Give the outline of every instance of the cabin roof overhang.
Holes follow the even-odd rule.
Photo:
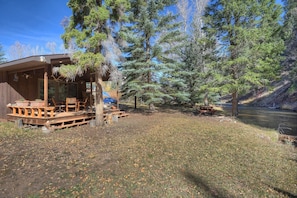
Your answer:
[[[30,69],[32,69],[40,67],[47,65],[54,65],[64,63],[70,63],[70,58],[68,54],[54,54],[50,55],[40,55],[32,56],[4,63],[0,64],[0,71],[8,71],[6,72],[12,71]]]

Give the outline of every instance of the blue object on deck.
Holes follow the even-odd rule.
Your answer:
[[[110,103],[117,103],[117,100],[114,99],[110,97],[107,98],[106,98],[103,100],[105,104],[106,102],[107,104]]]

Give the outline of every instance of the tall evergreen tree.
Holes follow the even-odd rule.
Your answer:
[[[210,74],[211,70],[209,69],[208,65],[214,58],[213,54],[214,52],[214,42],[211,40],[206,38],[204,33],[201,31],[201,27],[196,26],[193,22],[192,36],[188,39],[186,47],[184,48],[183,57],[184,64],[182,68],[184,72],[181,78],[184,78],[187,84],[187,90],[190,95],[190,100],[192,105],[203,102],[206,105],[208,105],[209,97],[211,95],[213,87],[211,86],[212,78]]]
[[[297,18],[297,1],[293,0],[283,0],[285,14],[284,29],[284,33],[286,34],[286,38],[293,39],[294,35],[294,32],[296,32],[297,26],[297,22],[296,24]]]
[[[172,22],[169,25],[170,22],[166,25],[165,30],[161,33],[160,37],[156,42],[161,45],[162,50],[158,57],[158,61],[163,64],[165,69],[160,79],[160,82],[162,86],[162,91],[169,96],[164,98],[165,102],[169,102],[175,104],[181,104],[189,102],[189,94],[187,90],[186,80],[180,77],[186,72],[182,68],[184,64],[182,61],[182,56],[181,52],[184,47],[184,41],[187,37],[181,33],[180,28],[180,23],[177,23],[176,20],[177,15],[176,15],[171,18]],[[167,101],[165,99],[169,99]]]
[[[186,89],[189,94],[190,103],[193,105],[203,100],[206,105],[208,101],[209,92],[212,87],[209,86],[211,76],[209,74],[210,71],[207,66],[213,53],[213,43],[210,39],[206,39],[206,36],[203,30],[202,31],[203,21],[202,16],[208,1],[209,0],[195,0],[190,3],[186,0],[181,0],[178,4],[179,10],[183,19],[183,33],[189,37],[184,41],[185,45],[182,51],[182,59],[184,64],[181,69],[183,72],[180,78],[184,79],[187,85]],[[189,8],[184,6],[189,5],[189,4],[193,5]]]
[[[105,1],[101,0],[69,0],[68,5],[72,10],[72,15],[69,22],[65,28],[65,32],[62,36],[66,48],[68,48],[70,43],[74,42],[80,50],[73,54],[72,58],[74,65],[61,66],[60,73],[69,79],[74,79],[76,75],[80,75],[89,69],[95,71],[96,96],[95,97],[96,125],[104,125],[103,116],[103,105],[102,82],[102,78],[107,69],[106,68],[107,65],[111,64],[111,61],[104,57],[105,52],[109,50],[109,46],[104,46],[104,41],[114,38],[114,27],[117,23],[116,22],[124,19],[123,15],[124,11],[129,5],[128,0],[109,0]]]
[[[286,43],[286,47],[285,56],[286,60],[284,62],[284,69],[285,71],[289,71],[290,77],[295,85],[296,87],[297,81],[297,61],[296,63],[297,55],[297,46],[296,48],[297,42],[297,1],[293,0],[284,0],[285,16],[283,30],[285,37]]]
[[[238,96],[246,91],[250,91],[252,87],[264,86],[277,77],[279,69],[280,55],[283,51],[284,47],[284,43],[280,36],[280,18],[282,11],[281,6],[276,4],[274,0],[249,0],[245,1],[229,0],[211,0],[206,10],[205,17],[205,29],[209,37],[217,39],[217,44],[220,48],[219,54],[221,61],[215,64],[222,72],[216,74],[216,81],[221,83],[222,90],[232,94],[232,116],[238,116]]]
[[[127,45],[124,49],[127,56],[127,61],[123,65],[123,70],[126,80],[123,89],[125,90],[126,96],[133,96],[140,97],[147,105],[148,103],[150,109],[154,109],[154,105],[160,103],[164,102],[164,99],[169,98],[178,97],[182,98],[181,91],[176,91],[174,96],[170,89],[164,90],[160,83],[161,81],[169,86],[173,87],[182,82],[177,82],[172,75],[173,67],[177,66],[175,51],[177,48],[178,43],[181,39],[179,32],[178,24],[174,22],[176,16],[169,12],[165,12],[165,8],[167,8],[176,2],[173,0],[131,0],[131,11],[129,14],[129,23],[123,30],[122,36],[128,41]]]
[[[0,63],[2,63],[6,62],[6,58],[5,57],[4,58],[5,54],[3,51],[2,46],[0,43]]]

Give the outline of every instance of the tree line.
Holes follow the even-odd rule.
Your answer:
[[[66,78],[72,79],[90,69],[95,72],[96,94],[96,125],[102,125],[103,118],[102,76],[109,71],[113,80],[120,84],[123,97],[136,97],[153,110],[157,104],[174,104],[178,105],[215,102],[223,95],[228,94],[232,95],[232,115],[236,116],[238,112],[238,100],[241,95],[268,85],[273,81],[278,79],[283,70],[282,63],[286,61],[290,63],[289,70],[293,72],[297,70],[295,64],[294,42],[296,42],[296,4],[294,0],[284,0],[284,6],[275,3],[275,0],[248,0],[244,1],[232,0],[112,0],[105,1],[98,0],[69,0],[68,5],[73,14],[68,20],[64,21],[65,32],[62,36],[65,46],[69,51],[74,64],[60,67],[68,68],[68,72],[60,73]],[[288,50],[291,45],[293,49]],[[292,77],[293,82],[297,80]]]

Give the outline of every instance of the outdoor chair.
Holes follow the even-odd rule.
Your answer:
[[[53,96],[52,101],[52,102],[55,107],[55,111],[62,112],[64,112],[65,105],[61,104],[58,104]]]
[[[74,109],[74,111],[77,111],[77,105],[78,107],[77,103],[77,99],[75,98],[66,98],[66,111],[67,113],[70,109]]]
[[[85,98],[84,101],[79,101],[78,104],[78,110],[86,110],[86,109],[88,98]]]

